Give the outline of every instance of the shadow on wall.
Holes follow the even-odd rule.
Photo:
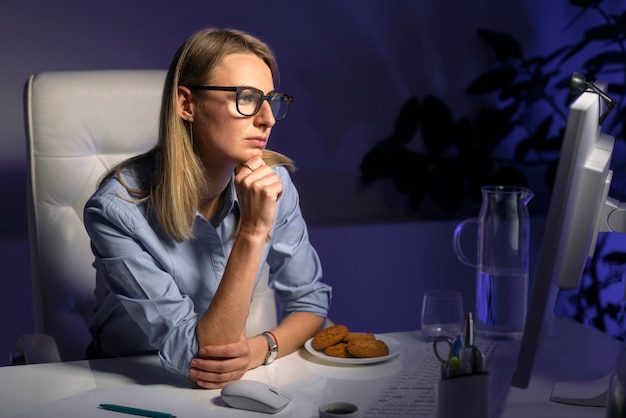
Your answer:
[[[355,331],[380,333],[416,329],[420,328],[420,316],[423,293],[428,289],[441,288],[460,290],[466,310],[473,310],[475,274],[473,269],[466,267],[457,260],[452,248],[452,234],[457,222],[404,223],[310,228],[310,238],[322,261],[324,280],[333,287],[333,299],[329,316],[336,324],[343,324]]]
[[[20,235],[27,234],[26,194],[27,177],[25,167],[16,167],[8,169],[6,167],[0,171],[0,195],[4,196],[3,202],[0,206],[0,236],[5,235]]]
[[[451,289],[461,291],[465,312],[475,311],[476,270],[466,266],[457,259],[452,246],[452,236],[458,221],[443,221],[438,222],[416,222],[326,227],[314,227],[310,229],[310,239],[318,252],[323,266],[324,280],[333,287],[333,299],[329,316],[336,324],[343,324],[356,331],[380,333],[419,329],[423,292],[432,289]],[[536,218],[531,221],[530,287],[545,223],[544,218]],[[476,253],[476,241],[469,239],[461,245],[468,255]]]
[[[27,225],[26,202],[26,173],[24,168],[5,168],[0,171],[0,195],[4,196],[0,209],[0,262],[2,266],[2,274],[0,278],[5,299],[4,303],[0,303],[0,317],[5,319],[0,327],[0,366],[9,365],[9,356],[19,335],[34,330],[32,304],[30,266]]]
[[[624,297],[624,277],[626,277],[626,235],[617,233],[599,233],[598,242],[592,259],[587,260],[578,288],[571,290],[564,290],[560,292],[556,303],[555,314],[572,318],[579,322],[606,333],[610,336],[622,340],[626,339],[626,301]]]

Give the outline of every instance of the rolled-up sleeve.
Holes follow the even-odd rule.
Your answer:
[[[275,227],[272,233],[272,239],[267,261],[270,266],[270,287],[275,289],[284,316],[294,312],[308,312],[327,318],[331,300],[331,287],[325,283],[321,281],[323,273],[319,256],[310,242],[306,224],[301,212],[298,193],[290,178],[289,174],[284,168],[280,168],[278,172],[284,187],[281,197]]]
[[[105,336],[116,335],[111,338],[104,338],[99,341],[102,348],[111,355],[123,355],[130,351],[146,351],[151,349],[159,352],[164,366],[184,375],[188,374],[190,361],[195,354],[196,341],[195,330],[197,319],[193,301],[181,292],[171,273],[172,264],[171,257],[164,244],[169,239],[157,234],[136,204],[108,194],[91,198],[84,211],[85,223],[96,259],[97,282],[109,291],[103,293],[100,302],[100,312],[96,312],[96,327],[101,327]],[[120,317],[118,310],[120,303],[127,315]],[[131,335],[136,331],[135,323],[144,335]],[[135,324],[128,323],[129,316]]]

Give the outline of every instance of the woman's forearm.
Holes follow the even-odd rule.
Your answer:
[[[246,234],[240,234],[235,241],[220,283],[216,293],[208,309],[199,319],[196,331],[199,347],[207,345],[222,345],[237,341],[245,328],[255,283],[265,242],[265,237],[253,236]]]
[[[319,316],[308,312],[297,312],[289,315],[275,328],[271,332],[276,338],[278,346],[278,357],[290,354],[302,347],[307,340],[315,335],[321,328],[325,321],[325,318]],[[251,369],[263,364],[269,348],[266,340],[262,337],[255,337],[250,339],[250,344],[252,352],[251,365]]]

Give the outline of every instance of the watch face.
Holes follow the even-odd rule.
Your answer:
[[[265,365],[269,364],[273,362],[277,356],[277,345],[273,338],[269,335],[263,332],[262,336],[267,340],[269,348],[269,351],[265,359],[264,365],[265,363]]]
[[[277,351],[274,349],[269,352],[265,362],[265,364],[269,364],[273,362],[277,356]]]

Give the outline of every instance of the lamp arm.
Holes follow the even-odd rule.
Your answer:
[[[601,125],[612,110],[616,104],[615,100],[606,94],[603,90],[593,83],[586,81],[584,76],[580,73],[574,72],[571,78],[570,83],[570,95],[582,93],[586,90],[590,90],[598,95],[602,98],[605,103],[607,107],[599,118],[599,124]]]

